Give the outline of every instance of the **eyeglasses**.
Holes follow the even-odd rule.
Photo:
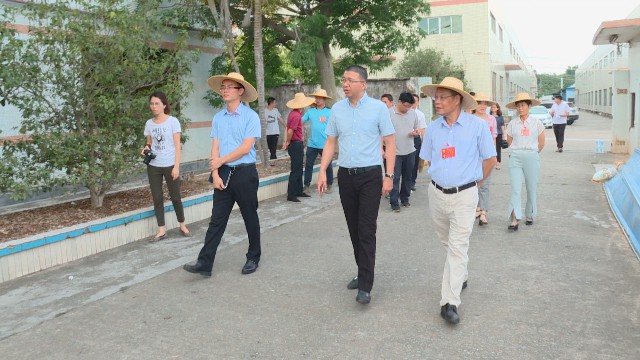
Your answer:
[[[341,83],[346,84],[360,83],[364,83],[366,81],[361,80],[357,80],[346,78],[342,78],[341,81]]]
[[[220,89],[220,91],[223,91],[233,89],[241,89],[244,87],[232,86],[221,86]]]
[[[434,96],[433,99],[435,101],[442,101],[448,98],[450,98],[455,96],[457,95],[449,95],[447,96]]]

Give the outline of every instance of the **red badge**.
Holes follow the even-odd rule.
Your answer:
[[[455,157],[455,147],[448,147],[446,148],[442,148],[441,150],[443,160],[444,159],[451,158]]]
[[[530,132],[528,128],[522,128],[520,134],[522,136],[529,136],[530,134]]]
[[[326,122],[326,117],[323,116],[319,118],[320,122]]]

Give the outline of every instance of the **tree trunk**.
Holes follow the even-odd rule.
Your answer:
[[[105,191],[101,191],[100,187],[96,186],[92,186],[88,188],[90,193],[91,207],[94,208],[99,208],[103,206],[103,201],[106,194],[106,192]]]
[[[220,7],[222,11],[218,12],[217,7],[214,0],[207,0],[208,7],[209,7],[217,27],[221,34],[227,50],[228,55],[232,62],[235,71],[239,73],[239,69],[234,52],[234,39],[231,30],[231,24],[230,17],[228,0],[221,0]]]
[[[264,65],[262,29],[262,17],[261,0],[254,0],[254,48],[255,70],[257,81],[259,115],[261,124],[261,131],[260,146],[259,146],[263,167],[266,168],[269,163],[268,148],[266,145],[266,130],[265,105]]]
[[[329,43],[323,43],[321,48],[317,48],[315,56],[316,63],[319,73],[320,83],[322,88],[327,91],[327,94],[333,98],[333,101],[329,100],[327,105],[332,105],[332,103],[338,100],[338,94],[336,88],[336,84],[332,57]]]

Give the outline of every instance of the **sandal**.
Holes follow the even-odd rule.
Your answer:
[[[479,226],[488,225],[488,222],[486,216],[486,212],[483,211],[481,215],[479,217]]]
[[[533,218],[526,218],[525,223],[527,225],[533,225]]]
[[[475,217],[476,219],[479,218],[482,213],[482,211],[478,209],[476,211]]]
[[[193,235],[190,231],[184,232],[181,228],[180,231],[184,237],[193,237]]]

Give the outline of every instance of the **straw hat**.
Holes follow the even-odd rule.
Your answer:
[[[315,99],[305,96],[304,93],[296,93],[293,99],[288,101],[286,104],[287,107],[293,109],[300,109],[311,105],[315,103]]]
[[[537,106],[541,104],[541,101],[538,100],[531,97],[528,93],[524,92],[516,95],[516,98],[512,101],[505,105],[506,108],[511,109],[516,109],[516,105],[515,107],[516,102],[529,100],[530,102],[531,100],[531,106]]]
[[[314,93],[310,94],[310,96],[327,98],[328,99],[333,99],[332,97],[328,96],[326,90],[319,88],[321,89],[316,90]]]
[[[215,92],[221,95],[220,88],[224,80],[231,80],[236,82],[243,86],[245,91],[241,97],[241,101],[251,102],[255,101],[258,95],[256,90],[249,82],[245,81],[243,76],[240,73],[232,72],[227,75],[219,75],[211,76],[208,80],[208,84],[211,89]]]
[[[491,100],[490,100],[487,94],[482,92],[476,92],[474,98],[476,102],[484,102],[488,103],[488,106],[492,106],[492,105],[497,103]]]
[[[456,92],[462,96],[462,110],[468,110],[473,109],[477,104],[473,97],[468,93],[464,90],[464,86],[462,81],[456,78],[452,77],[445,77],[440,84],[431,84],[425,85],[421,87],[421,91],[428,96],[434,98],[437,88],[445,88]]]

